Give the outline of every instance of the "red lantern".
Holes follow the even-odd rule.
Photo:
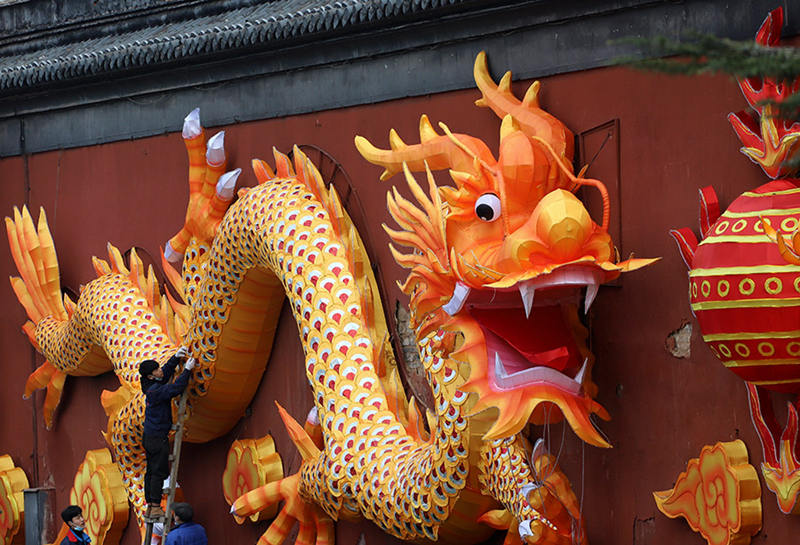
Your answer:
[[[748,78],[739,81],[741,89],[752,110],[729,115],[729,119],[743,144],[742,152],[759,165],[770,178],[783,177],[739,196],[721,216],[715,192],[709,186],[701,191],[701,244],[689,228],[671,231],[690,270],[689,297],[705,341],[725,366],[747,381],[751,415],[762,444],[763,454],[762,472],[767,486],[775,494],[782,513],[800,513],[800,446],[797,440],[800,420],[795,404],[788,403],[786,425],[782,428],[777,424],[767,389],[800,395],[800,180],[788,178],[791,158],[800,152],[800,123],[789,123],[777,116],[773,105],[765,101],[780,103],[800,89],[800,78],[790,81],[777,81],[767,78]],[[770,13],[757,34],[756,43],[773,47],[779,42],[784,13],[780,8]],[[782,233],[794,233],[789,241]]]
[[[777,244],[765,234],[762,220],[783,231],[794,231],[800,224],[800,190],[795,180],[776,180],[739,196],[709,229],[704,240],[697,247],[691,264],[689,294],[692,309],[697,319],[705,341],[722,363],[745,380],[769,389],[786,392],[800,392],[800,266],[787,263],[779,253]],[[707,199],[714,192],[706,190],[702,194]]]

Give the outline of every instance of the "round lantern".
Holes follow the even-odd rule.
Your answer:
[[[690,273],[689,297],[706,343],[723,364],[745,380],[771,390],[800,393],[800,266],[788,264],[779,254],[777,244],[766,236],[761,219],[768,220],[772,227],[783,233],[791,233],[800,226],[800,180],[774,180],[739,196],[717,220],[697,248]]]

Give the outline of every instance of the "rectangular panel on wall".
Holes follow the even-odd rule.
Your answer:
[[[620,165],[620,119],[613,119],[589,129],[576,133],[577,160],[576,173],[585,165],[589,165],[584,177],[597,179],[604,183],[608,191],[610,203],[609,234],[622,260],[627,257],[622,236],[621,221],[622,215]],[[598,223],[602,222],[603,207],[600,193],[595,188],[585,187],[578,192],[578,196],[585,205],[593,220]],[[621,285],[621,277],[607,285]]]

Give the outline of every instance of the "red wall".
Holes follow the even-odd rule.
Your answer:
[[[683,520],[669,520],[656,510],[651,491],[670,488],[690,457],[696,457],[703,445],[740,438],[747,443],[753,465],[761,465],[760,446],[749,419],[744,384],[715,360],[694,328],[690,359],[676,359],[664,348],[668,335],[692,319],[686,295],[686,269],[667,233],[670,228],[697,225],[697,188],[713,183],[724,207],[743,191],[766,182],[764,174],[737,151],[739,145],[724,116],[746,106],[734,82],[727,79],[670,77],[610,68],[551,77],[543,81],[542,104],[577,133],[616,118],[620,120],[621,228],[625,254],[664,257],[658,264],[625,277],[620,286],[601,289],[591,315],[592,343],[597,359],[594,376],[601,390],[597,400],[609,410],[613,421],[602,426],[615,448],[608,451],[584,446],[568,429],[561,461],[583,501],[591,544],[649,544],[700,543]],[[104,256],[107,240],[124,250],[133,245],[144,247],[157,258],[160,246],[181,226],[187,193],[185,155],[178,133],[138,140],[27,156],[0,160],[2,208],[9,213],[14,203],[46,208],[59,256],[63,283],[73,289],[93,278],[90,255]],[[428,113],[434,123],[444,120],[454,132],[469,132],[497,149],[499,122],[489,111],[472,106],[479,92],[469,90],[226,127],[226,146],[230,151],[229,168],[242,167],[244,185],[256,183],[248,164],[253,156],[271,161],[271,145],[287,153],[293,143],[318,145],[338,160],[350,174],[365,208],[376,257],[396,298],[394,282],[405,275],[392,261],[378,225],[391,222],[385,210],[385,193],[390,185],[377,180],[381,170],[361,160],[352,143],[356,133],[385,148],[389,129],[395,127],[405,142],[416,142],[419,114]],[[116,388],[114,376],[68,379],[54,431],[45,431],[41,419],[41,392],[31,401],[20,400],[26,375],[35,367],[34,356],[19,327],[26,319],[9,288],[0,291],[7,318],[1,327],[4,377],[0,385],[0,453],[10,453],[34,484],[55,486],[59,507],[67,501],[72,478],[87,449],[105,447],[100,434],[106,423],[99,400],[102,389]],[[300,363],[302,352],[290,314],[284,309],[270,365],[248,415],[225,437],[208,444],[185,447],[180,481],[214,543],[254,543],[267,523],[235,525],[222,498],[220,479],[229,445],[235,439],[273,434],[287,470],[296,470],[300,460],[278,420],[272,399],[276,399],[300,420],[312,404]],[[799,520],[781,515],[762,481],[764,512],[763,542],[788,544],[800,528]],[[363,531],[367,544],[392,542],[370,524],[341,523],[338,530],[340,544],[355,544]],[[0,246],[1,270],[14,274],[7,247]],[[132,545],[139,539],[131,524],[123,542]],[[515,84],[518,97],[523,95],[526,85]],[[550,433],[560,438],[560,423]]]

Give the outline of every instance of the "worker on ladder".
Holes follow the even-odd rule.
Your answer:
[[[192,370],[195,366],[195,358],[187,358],[182,373],[171,383],[169,382],[177,366],[188,354],[187,347],[182,347],[161,368],[156,360],[146,360],[140,363],[139,368],[142,390],[145,395],[146,401],[144,428],[142,441],[146,456],[145,491],[145,498],[149,506],[145,516],[152,519],[164,517],[164,512],[160,505],[163,481],[169,476],[169,456],[170,452],[169,433],[172,427],[172,398],[178,396],[186,389]]]

